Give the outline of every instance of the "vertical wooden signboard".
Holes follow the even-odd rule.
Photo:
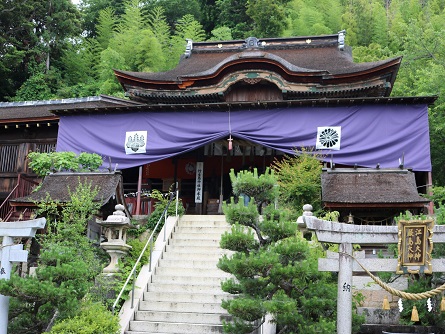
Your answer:
[[[202,203],[203,199],[202,197],[203,195],[203,182],[204,166],[203,162],[197,162],[196,165],[196,176],[195,195],[195,203]]]

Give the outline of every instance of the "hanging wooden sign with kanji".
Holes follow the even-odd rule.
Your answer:
[[[431,254],[433,247],[432,237],[433,237],[434,220],[399,220],[398,225],[398,253],[398,264],[396,272],[397,274],[420,273],[424,273],[428,274],[432,273],[432,261]]]

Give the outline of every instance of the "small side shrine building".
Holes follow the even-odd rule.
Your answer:
[[[339,167],[356,166],[363,168],[397,168],[402,158],[405,167],[414,172],[419,185],[431,184],[431,161],[429,143],[428,106],[435,101],[435,97],[390,97],[401,61],[400,57],[375,62],[353,63],[351,49],[344,43],[345,31],[332,35],[260,39],[253,37],[242,40],[196,43],[188,39],[185,51],[177,67],[167,72],[151,73],[115,70],[116,76],[132,103],[91,108],[83,105],[63,106],[51,112],[59,118],[57,141],[57,151],[92,152],[102,155],[107,166],[111,162],[112,168],[123,169],[124,182],[136,185],[135,197],[151,189],[168,190],[171,184],[178,182],[181,197],[189,213],[216,213],[213,204],[230,196],[231,190],[228,174],[230,169],[239,170],[255,166],[261,171],[275,159],[285,154],[292,154],[302,148],[312,149]]]
[[[38,206],[37,203],[45,202],[49,197],[61,206],[71,201],[71,194],[81,183],[89,186],[91,190],[97,192],[92,201],[99,204],[100,208],[93,219],[88,222],[87,235],[90,239],[96,241],[100,239],[101,230],[96,221],[96,217],[103,221],[113,213],[116,205],[123,205],[123,211],[126,216],[131,216],[125,205],[122,175],[120,171],[108,171],[104,172],[59,172],[50,174],[45,177],[38,188],[29,195],[12,199],[9,202],[14,212],[22,212],[25,217],[27,212],[31,213]]]
[[[419,195],[418,188],[415,177],[415,173],[401,166],[397,168],[378,169],[374,168],[324,168],[322,174],[322,202],[325,209],[339,212],[339,222],[361,225],[392,225],[399,213],[408,211],[416,215],[428,211],[429,200]]]

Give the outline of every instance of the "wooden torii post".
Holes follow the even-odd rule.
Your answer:
[[[318,241],[322,242],[338,244],[339,248],[338,258],[320,258],[318,261],[318,270],[323,271],[338,272],[337,320],[337,334],[349,334],[352,330],[352,282],[353,272],[364,272],[364,270],[357,262],[353,260],[353,244],[368,245],[379,245],[398,244],[398,226],[384,226],[356,225],[322,220],[317,218],[312,215],[312,206],[307,204],[303,208],[303,215],[298,218],[297,222],[300,230],[305,231],[315,231]],[[398,259],[376,259],[360,259],[360,263],[371,272],[396,272],[398,264]],[[435,225],[433,232],[432,243],[445,243],[445,225]],[[444,259],[432,259],[432,265],[435,272],[445,272],[445,263]]]
[[[33,220],[14,222],[0,222],[0,235],[3,239],[1,248],[0,249],[0,279],[10,279],[12,267],[12,263],[17,262],[27,262],[28,252],[29,251],[23,250],[23,244],[14,244],[14,238],[21,237],[34,237],[37,230],[45,227],[46,221],[45,217]],[[9,303],[9,297],[7,296],[0,295],[0,334],[7,334]]]

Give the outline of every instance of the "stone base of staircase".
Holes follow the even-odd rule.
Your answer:
[[[222,333],[222,320],[229,319],[229,315],[221,306],[222,299],[228,299],[232,296],[223,292],[220,287],[221,281],[227,278],[227,274],[218,269],[216,265],[219,259],[226,251],[219,248],[220,235],[231,228],[223,215],[186,215],[181,218],[167,242],[158,263],[151,276],[151,281],[136,308],[134,315],[134,319],[130,321],[126,334],[161,333],[189,334]]]

